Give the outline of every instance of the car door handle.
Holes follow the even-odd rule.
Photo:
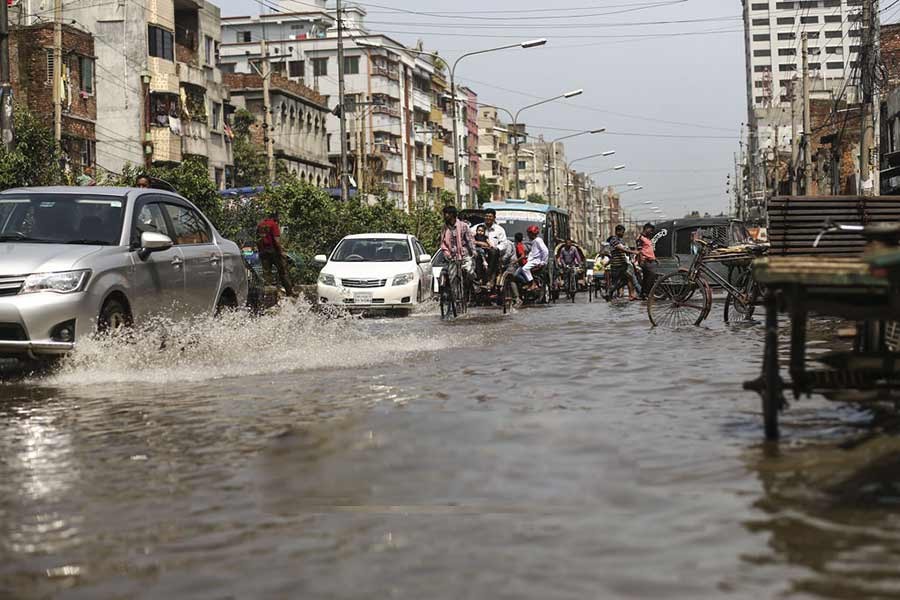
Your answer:
[[[171,264],[176,267],[180,267],[183,263],[183,259],[179,257],[176,257],[172,259]]]
[[[221,257],[218,255],[211,255],[209,258],[209,262],[215,264],[215,263],[219,263],[221,261]]]

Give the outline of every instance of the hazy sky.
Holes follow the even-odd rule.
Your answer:
[[[367,24],[371,31],[387,33],[410,46],[420,39],[451,61],[461,53],[545,36],[549,41],[543,48],[509,50],[463,59],[457,70],[457,79],[478,92],[479,100],[515,110],[529,103],[581,87],[585,93],[571,100],[530,109],[521,115],[531,131],[551,139],[575,131],[605,127],[609,132],[565,141],[568,160],[613,149],[616,156],[579,162],[575,167],[589,172],[625,163],[625,170],[594,177],[599,184],[617,184],[638,180],[645,189],[622,195],[624,206],[651,200],[673,218],[694,209],[715,212],[727,210],[726,175],[734,172],[734,157],[746,111],[744,55],[740,1],[736,0],[562,0],[557,4],[527,0],[367,0],[358,3],[368,10]],[[218,0],[224,15],[258,13],[260,4],[244,0]],[[293,0],[266,1],[287,11],[307,9],[309,5]]]

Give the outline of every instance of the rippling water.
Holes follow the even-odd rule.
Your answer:
[[[764,445],[757,396],[741,391],[741,382],[758,374],[762,332],[759,326],[726,327],[714,313],[709,327],[651,331],[640,305],[579,304],[522,310],[506,317],[486,309],[445,324],[430,310],[402,319],[322,318],[299,306],[259,320],[231,319],[155,328],[126,339],[87,343],[55,373],[29,374],[0,366],[0,392],[0,598],[534,598],[857,598],[900,597],[899,444],[891,435],[858,440],[872,427],[870,413],[815,398],[796,401],[784,417],[785,440],[777,447]]]

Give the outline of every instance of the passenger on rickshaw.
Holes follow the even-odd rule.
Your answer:
[[[486,233],[490,246],[487,254],[488,258],[488,278],[492,281],[498,274],[500,270],[500,261],[506,250],[509,243],[506,233],[503,227],[496,223],[496,211],[493,209],[487,209],[484,214]]]
[[[527,228],[527,235],[532,242],[531,249],[528,255],[526,263],[518,269],[516,275],[519,280],[526,284],[526,291],[534,291],[538,289],[538,284],[534,280],[532,272],[540,269],[546,266],[549,258],[549,250],[540,235],[540,229],[537,225],[532,225]]]
[[[515,240],[514,246],[515,254],[516,254],[517,268],[526,265],[527,259],[528,251],[524,243],[523,233],[519,232],[515,234],[514,240]]]
[[[581,252],[571,239],[566,239],[565,244],[557,251],[557,261],[561,268],[576,267],[581,266],[582,262]]]
[[[489,279],[485,276],[488,270],[488,254],[492,250],[490,242],[486,233],[485,225],[479,224],[476,228],[474,238],[474,242],[476,251],[475,262],[475,269],[477,280],[486,286],[490,285]]]

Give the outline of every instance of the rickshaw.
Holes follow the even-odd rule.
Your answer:
[[[556,272],[552,286],[554,292],[552,296],[555,301],[560,295],[561,291],[565,291],[566,296],[570,301],[574,303],[577,292],[581,290],[588,289],[588,283],[585,278],[587,258],[583,249],[577,244],[573,244],[579,253],[581,268],[566,269],[559,265],[560,253],[565,244],[564,242],[556,245],[554,252],[554,262],[559,267]]]

